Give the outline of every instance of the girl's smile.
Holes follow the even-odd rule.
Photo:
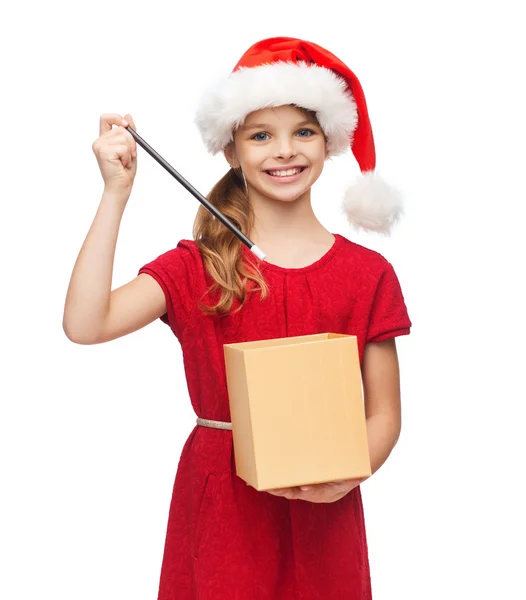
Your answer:
[[[264,173],[273,181],[277,183],[282,184],[291,183],[297,181],[300,177],[307,169],[307,167],[301,166],[292,166],[288,167],[281,167],[283,168],[265,170]]]

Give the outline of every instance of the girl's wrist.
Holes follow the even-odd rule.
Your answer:
[[[131,188],[129,189],[116,187],[115,189],[110,186],[105,186],[103,192],[103,197],[107,196],[110,197],[119,199],[123,198],[128,199],[131,193]]]
[[[125,208],[127,203],[130,196],[131,190],[127,191],[122,189],[118,189],[107,187],[105,187],[102,196],[101,200],[101,204],[109,204],[118,208],[123,211]]]

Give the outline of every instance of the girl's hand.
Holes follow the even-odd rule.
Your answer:
[[[266,490],[270,494],[284,497],[290,500],[303,500],[315,503],[331,503],[341,499],[354,488],[361,484],[367,477],[359,479],[354,479],[295,487]]]
[[[132,117],[128,113],[124,118],[117,114],[105,114],[100,117],[100,136],[94,142],[92,147],[101,171],[106,190],[130,192],[135,178],[137,167],[137,151],[135,139],[125,128],[129,125],[132,129],[136,130]]]

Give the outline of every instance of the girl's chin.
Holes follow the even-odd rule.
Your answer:
[[[304,196],[309,190],[302,188],[301,189],[284,191],[280,193],[273,190],[267,190],[263,189],[258,191],[259,195],[266,199],[274,201],[292,203]]]
[[[249,181],[249,189],[258,196],[271,200],[291,203],[299,199],[309,192],[313,184],[312,177],[301,177],[306,172],[310,172],[309,167],[300,174],[298,180],[288,183],[275,182],[276,177],[270,177],[265,173],[261,176],[258,174],[252,184]]]

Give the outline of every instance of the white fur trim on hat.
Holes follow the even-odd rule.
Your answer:
[[[328,139],[328,152],[333,156],[349,149],[357,123],[358,117],[356,104],[344,80],[329,69],[300,62],[278,62],[250,68],[243,67],[232,73],[203,99],[198,109],[195,120],[208,150],[213,154],[219,153],[233,138],[232,134],[244,121],[248,114],[256,110],[284,105],[293,104],[316,112],[320,125]]]
[[[399,220],[403,213],[403,206],[401,198],[397,190],[388,184],[374,171],[363,172],[356,183],[347,189],[343,203],[343,208],[349,222],[357,230],[361,229],[389,235],[394,224]]]

